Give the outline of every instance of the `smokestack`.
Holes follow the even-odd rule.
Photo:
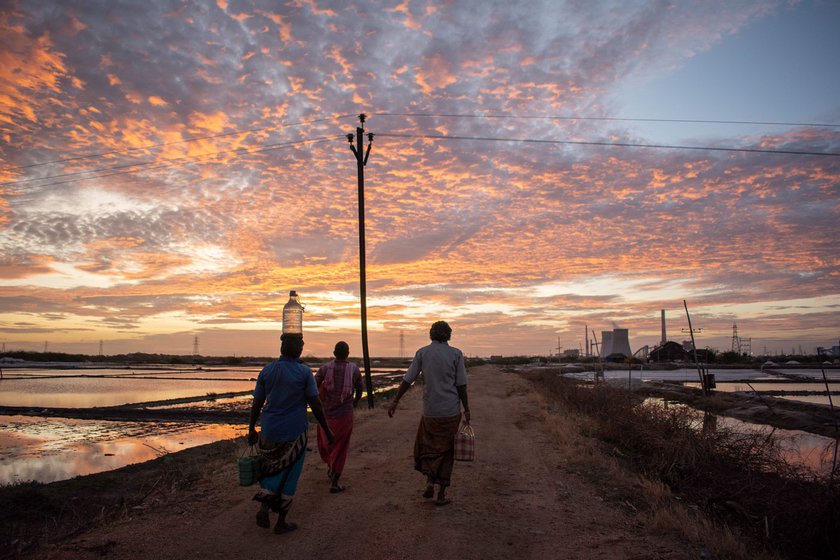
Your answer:
[[[588,357],[590,356],[590,343],[588,335],[588,325],[585,325],[585,335],[586,351],[585,356]]]
[[[667,341],[666,332],[666,328],[665,311],[663,308],[661,311],[661,341],[660,345],[664,346]]]

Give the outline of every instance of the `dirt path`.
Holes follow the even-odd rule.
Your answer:
[[[228,468],[213,475],[193,500],[147,511],[84,535],[44,555],[55,560],[106,558],[204,559],[353,558],[375,559],[522,558],[678,559],[699,557],[698,549],[671,536],[649,535],[631,508],[602,497],[604,493],[564,467],[563,450],[551,441],[524,381],[489,365],[470,370],[470,399],[477,439],[477,462],[456,464],[448,507],[437,507],[420,497],[424,478],[412,469],[412,444],[421,407],[420,390],[412,390],[403,400],[396,416],[390,420],[382,409],[357,413],[357,421],[343,482],[348,490],[335,496],[327,491],[326,471],[315,450],[309,453],[295,503],[288,518],[301,526],[291,534],[279,535],[257,527],[253,518],[258,505],[250,500],[256,489],[235,486],[236,472],[233,457]]]

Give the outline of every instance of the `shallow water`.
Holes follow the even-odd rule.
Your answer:
[[[81,475],[107,471],[127,465],[146,461],[167,453],[226,439],[245,435],[247,428],[244,423],[240,426],[166,422],[117,422],[46,418],[23,416],[0,417],[3,428],[0,432],[0,485],[33,480],[46,483]]]
[[[784,459],[790,464],[804,467],[819,476],[829,476],[833,467],[833,461],[838,440],[798,430],[785,430],[761,424],[752,423],[729,417],[717,415],[702,411],[681,403],[676,403],[658,398],[649,398],[644,401],[658,406],[673,407],[690,410],[698,422],[697,429],[710,430],[729,429],[737,433],[765,436],[772,436],[778,443]]]
[[[240,367],[242,368],[191,369],[136,368],[130,370],[113,368],[103,369],[67,370],[35,369],[5,370],[4,379],[0,381],[0,406],[12,406],[78,408],[113,406],[132,403],[157,401],[252,390],[261,367]],[[389,369],[372,370],[372,377],[385,378],[394,375],[397,370]]]
[[[182,404],[147,405],[149,409],[186,408],[198,410],[235,408],[243,410],[241,426],[164,422],[117,422],[24,416],[0,416],[0,484],[33,480],[48,482],[109,470],[155,458],[162,454],[245,434],[250,396],[229,398],[217,398]],[[76,369],[5,369],[0,385],[0,405],[31,407],[35,409],[54,407],[84,408],[195,397],[206,397],[210,394],[252,391],[261,367],[182,369],[163,367],[140,368]],[[392,368],[378,368],[371,371],[377,392],[396,388],[395,376],[402,370]]]
[[[834,393],[840,392],[840,383],[829,382],[828,386],[832,394],[831,399],[825,392],[825,384],[821,382],[817,383],[751,383],[752,388],[745,383],[735,382],[723,382],[717,381],[714,391],[727,392],[757,393],[767,398],[779,398],[815,404],[840,406],[840,395]],[[686,387],[700,388],[700,383],[685,383]],[[790,393],[792,394],[779,394],[767,395],[769,391]],[[794,394],[797,392],[811,392],[824,394]]]

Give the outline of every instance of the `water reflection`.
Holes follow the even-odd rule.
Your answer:
[[[71,478],[75,476],[105,471],[156,458],[162,454],[244,435],[246,426],[188,424],[168,422],[156,423],[114,422],[33,418],[22,416],[2,417],[5,427],[0,436],[0,484],[33,480],[41,482],[50,482]]]
[[[709,412],[698,410],[683,403],[656,398],[647,398],[644,403],[667,408],[675,407],[689,410],[697,419],[699,428],[703,434],[709,435],[721,430],[728,430],[740,434],[767,437],[771,437],[778,443],[782,457],[788,464],[801,466],[820,476],[829,476],[836,466],[836,459],[838,440],[798,430],[786,430],[765,425],[752,423],[725,416],[719,416]]]
[[[0,405],[11,406],[84,408],[102,406],[113,406],[131,403],[156,401],[206,395],[210,393],[221,393],[253,390],[254,382],[249,380],[220,379],[216,380],[192,380],[159,378],[149,379],[128,378],[74,377],[70,378],[60,377],[54,378],[20,379],[6,379],[0,382]]]
[[[51,408],[85,408],[167,400],[252,390],[261,367],[243,367],[208,370],[189,369],[181,370],[166,370],[151,368],[127,371],[123,369],[75,370],[60,370],[36,369],[17,371],[7,375],[0,383],[0,406],[17,406]],[[400,370],[393,368],[380,368],[372,372],[372,377],[383,382],[396,375]]]

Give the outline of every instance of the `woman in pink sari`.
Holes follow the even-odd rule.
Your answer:
[[[346,361],[349,355],[349,345],[343,340],[335,345],[334,354],[336,359],[322,366],[318,371],[315,377],[327,422],[334,436],[334,442],[330,444],[323,430],[319,425],[317,436],[319,454],[328,467],[331,493],[339,493],[345,489],[338,481],[343,471],[349,448],[350,437],[352,433],[354,417],[354,409],[362,397],[363,385],[360,370],[355,363]]]

